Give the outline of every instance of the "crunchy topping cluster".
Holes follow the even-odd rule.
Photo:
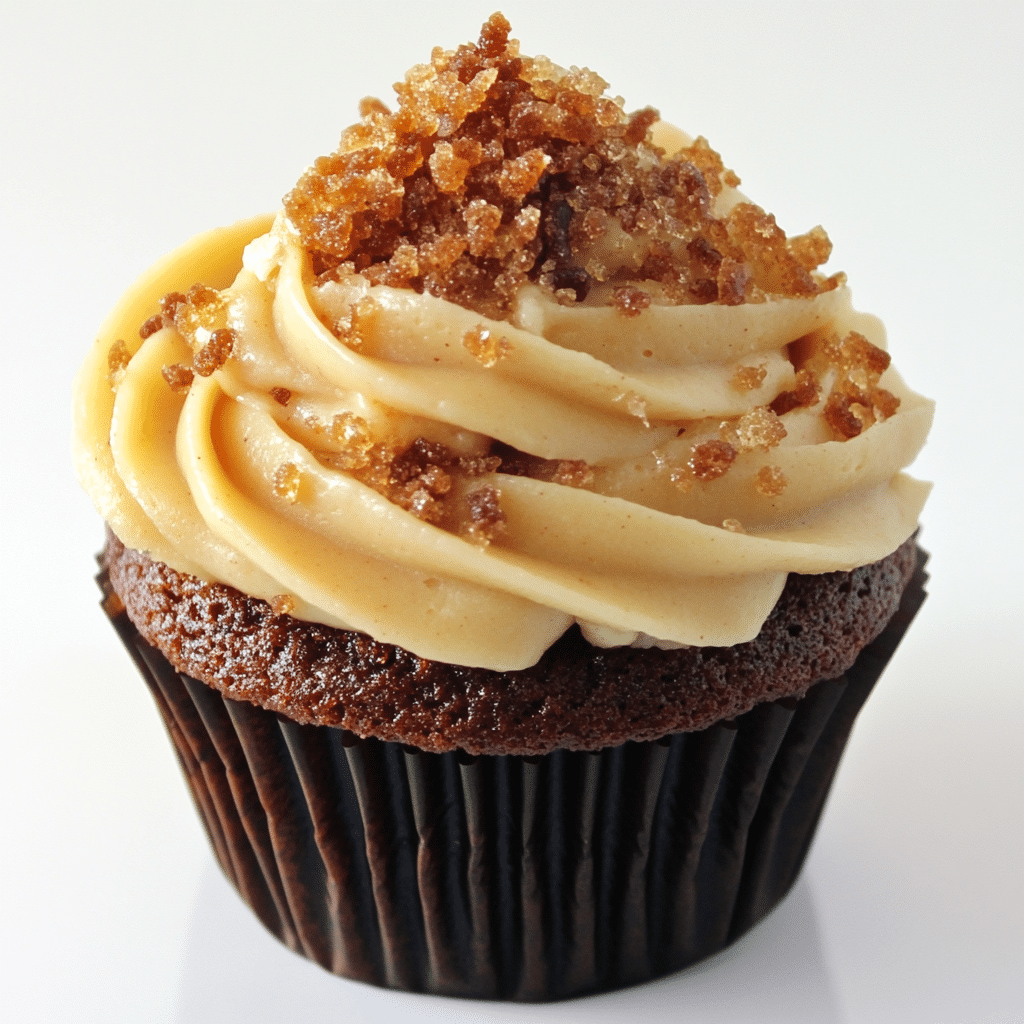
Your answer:
[[[162,367],[162,376],[170,388],[177,393],[187,393],[197,375],[207,377],[226,364],[238,340],[236,331],[224,325],[226,306],[220,292],[203,284],[194,284],[186,294],[178,292],[167,293],[160,301],[160,312],[148,318],[139,329],[139,336],[144,341],[166,326],[176,329],[190,346],[194,353],[191,365],[172,364]],[[131,357],[124,340],[117,340],[108,353],[109,374],[112,386],[116,389]]]
[[[790,345],[790,356],[798,370],[795,389],[779,393],[770,406],[778,416],[800,407],[818,404],[824,379],[831,377],[832,383],[821,414],[837,440],[846,440],[855,437],[872,424],[892,416],[900,406],[900,399],[879,385],[880,377],[890,364],[890,355],[853,330],[841,340],[835,331],[817,331]]]
[[[500,492],[490,484],[469,492],[455,483],[495,472],[503,461],[497,456],[473,457],[460,455],[441,443],[420,437],[402,450],[388,442],[375,443],[365,420],[351,412],[335,416],[329,429],[324,432],[329,445],[317,454],[326,465],[344,470],[394,503],[427,522],[453,529],[484,545],[497,536],[505,519],[500,509]]]
[[[819,405],[825,380],[833,382],[820,412],[836,440],[845,441],[860,434],[867,427],[896,413],[901,400],[878,384],[881,376],[890,363],[889,355],[856,331],[842,339],[833,331],[817,331],[789,345],[790,357],[797,369],[794,388],[779,393],[769,405],[756,406],[738,419],[721,423],[718,438],[694,444],[687,463],[670,467],[670,479],[681,491],[688,492],[696,481],[707,483],[726,475],[740,453],[757,451],[767,452],[781,443],[788,433],[780,416],[799,408]],[[778,466],[764,465],[754,477],[754,490],[764,498],[781,495],[789,481]],[[731,383],[741,391],[759,387],[765,376],[764,368],[740,367]]]
[[[545,58],[522,57],[503,16],[495,13],[483,27],[479,40],[450,52],[435,48],[429,64],[414,67],[396,87],[398,107],[393,113],[377,99],[363,100],[360,123],[346,130],[335,153],[319,158],[284,200],[286,213],[301,235],[318,276],[353,269],[374,282],[426,291],[493,318],[503,318],[522,283],[535,280],[564,302],[582,301],[595,283],[611,282],[609,302],[626,316],[635,316],[650,304],[652,290],[671,303],[745,302],[774,295],[811,295],[837,286],[841,276],[826,279],[815,272],[832,248],[822,228],[790,240],[761,208],[742,202],[721,219],[712,212],[715,196],[740,182],[703,138],[670,157],[652,145],[649,129],[659,116],[651,107],[626,115],[621,100],[604,96],[608,84],[588,69],[561,70]]]

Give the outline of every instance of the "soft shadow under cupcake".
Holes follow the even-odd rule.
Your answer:
[[[247,909],[213,865],[209,865],[198,884],[193,919],[183,963],[176,1020],[180,1024],[324,1024],[354,1020],[381,1022],[436,1019],[451,1024],[487,1021],[527,1024],[532,1021],[582,1022],[621,1021],[641,1014],[652,1024],[662,1021],[678,1024],[756,1020],[761,1024],[838,1024],[843,1018],[823,949],[811,890],[806,880],[798,881],[791,893],[767,919],[725,951],[689,969],[666,978],[610,994],[551,1004],[516,1004],[469,1001],[388,991],[336,978],[286,950],[255,923]]]

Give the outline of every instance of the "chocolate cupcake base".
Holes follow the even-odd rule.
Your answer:
[[[178,671],[136,631],[101,573],[107,613],[156,698],[223,872],[267,928],[289,947],[338,975],[390,988],[472,998],[545,1001],[622,987],[673,972],[717,952],[747,932],[781,900],[798,876],[854,719],[924,599],[924,555],[919,551],[917,569],[892,620],[841,678],[815,683],[803,698],[772,701],[707,729],[588,752],[559,751],[536,757],[428,753],[328,726],[300,725],[275,712],[234,700]]]

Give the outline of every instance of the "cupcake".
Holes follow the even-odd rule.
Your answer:
[[[933,410],[891,367],[881,322],[853,309],[844,274],[822,272],[832,246],[821,227],[792,238],[746,196],[710,144],[663,123],[651,107],[627,114],[596,73],[521,55],[502,15],[492,15],[476,43],[435,53],[397,85],[397,109],[364,99],[359,122],[303,175],[278,214],[207,233],[166,258],[133,286],[106,322],[77,382],[75,454],[79,476],[109,527],[99,575],[106,611],[156,698],[221,867],[263,923],[290,947],[336,973],[387,987],[481,998],[548,1000],[627,985],[682,968],[730,944],[775,906],[795,880],[855,716],[923,599],[923,557],[914,540],[927,487],[902,473],[924,443]]]

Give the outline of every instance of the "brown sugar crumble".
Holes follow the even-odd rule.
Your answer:
[[[345,130],[336,152],[318,159],[283,201],[287,215],[299,233],[318,276],[346,267],[376,283],[408,288],[438,296],[495,319],[506,317],[518,289],[531,280],[565,303],[581,302],[596,283],[611,282],[609,302],[626,316],[637,316],[652,300],[652,290],[669,303],[737,303],[763,300],[766,295],[811,296],[838,286],[840,276],[825,277],[817,271],[832,248],[821,227],[790,240],[763,209],[742,201],[721,218],[714,213],[714,198],[740,181],[702,137],[671,156],[653,145],[650,129],[659,114],[650,107],[627,115],[620,101],[604,95],[608,84],[589,69],[560,69],[547,59],[522,56],[505,17],[495,13],[483,27],[478,41],[449,52],[436,47],[428,64],[415,66],[395,88],[399,100],[394,112],[375,98],[361,102],[361,122]],[[634,238],[630,266],[613,255],[623,234]]]
[[[132,354],[123,339],[118,339],[109,346],[107,355],[108,379],[112,391],[116,392],[125,376]]]
[[[505,358],[512,349],[511,343],[503,336],[495,337],[490,330],[479,324],[465,333],[462,338],[462,344],[471,355],[485,368],[491,368],[501,359]]]
[[[162,376],[172,391],[176,393],[184,393],[189,390],[194,380],[194,375],[192,369],[181,364],[172,364],[162,367]]]
[[[146,320],[141,326],[139,330],[139,337],[144,340],[165,326],[164,317],[160,314],[155,314]]]
[[[767,367],[765,363],[758,366],[741,366],[737,368],[730,381],[731,386],[737,391],[743,392],[755,390],[761,387],[767,375]]]
[[[293,463],[289,462],[278,466],[273,475],[272,484],[274,494],[294,504],[298,499],[302,479],[300,469]]]
[[[291,595],[276,595],[268,602],[274,614],[280,616],[288,615],[295,609],[295,602]]]
[[[231,354],[237,341],[237,334],[232,328],[222,328],[213,331],[208,342],[195,354],[193,362],[194,372],[206,378],[224,365]]]
[[[821,414],[837,440],[847,440],[857,436],[874,423],[889,418],[899,409],[900,399],[878,383],[890,363],[890,355],[858,332],[852,330],[841,340],[835,331],[821,330],[801,338],[790,346],[791,357],[798,367],[796,391],[782,392],[772,403],[772,409],[780,414],[798,406],[816,404],[820,394],[820,380],[830,373],[834,379]]]
[[[292,395],[290,389],[282,387],[274,387],[270,389],[271,398],[280,405],[286,407],[290,402]]]
[[[759,470],[755,478],[754,485],[756,492],[765,497],[775,497],[782,494],[788,484],[788,479],[780,467],[767,465]]]
[[[730,443],[720,440],[709,440],[693,447],[687,466],[695,479],[706,482],[716,479],[724,475],[736,459],[737,449]]]
[[[506,524],[506,517],[500,506],[500,491],[492,485],[486,485],[467,494],[465,500],[467,516],[461,525],[461,533],[479,546],[485,547],[504,531]]]
[[[734,422],[728,421],[721,424],[720,431],[721,437],[739,452],[745,452],[757,449],[767,451],[776,446],[787,436],[787,430],[775,412],[769,406],[759,406],[750,410]]]

